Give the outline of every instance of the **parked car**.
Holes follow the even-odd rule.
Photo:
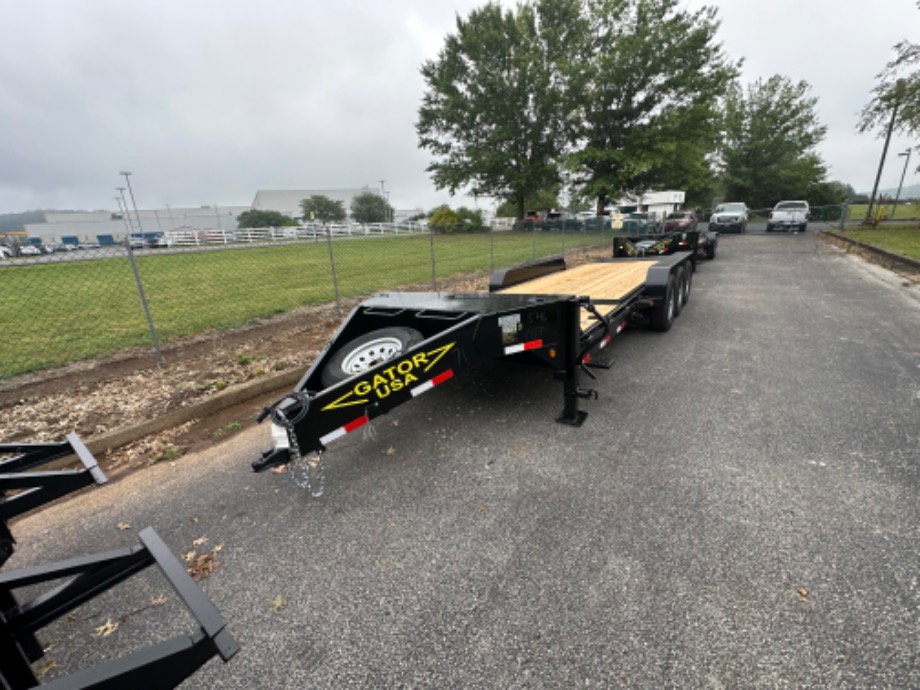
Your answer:
[[[4,245],[0,245],[0,259],[4,259],[11,258],[13,255],[12,249]]]
[[[584,228],[584,223],[568,211],[551,211],[546,214],[542,224],[545,229],[561,230],[578,230]]]
[[[664,223],[664,232],[693,231],[697,230],[698,220],[694,211],[679,211],[668,214]]]
[[[721,232],[736,231],[740,234],[745,233],[749,215],[749,210],[745,203],[741,202],[731,202],[718,205],[713,212],[709,220],[709,226],[710,230],[716,230]]]
[[[622,226],[625,232],[635,234],[646,234],[658,232],[658,225],[657,221],[650,217],[648,213],[640,212],[632,212],[625,215],[622,222]]]
[[[20,255],[25,256],[37,256],[43,254],[42,250],[38,247],[31,244],[20,246]]]
[[[535,210],[527,210],[522,219],[525,223],[528,222],[538,225],[542,224],[544,217],[545,213],[541,211]]]
[[[807,231],[807,224],[811,216],[808,201],[780,201],[769,214],[766,226],[766,231],[781,230],[796,230],[802,232]]]

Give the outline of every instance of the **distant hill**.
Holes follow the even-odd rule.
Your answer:
[[[905,186],[900,189],[900,199],[920,199],[920,184],[914,184],[916,185]],[[885,197],[893,199],[897,196],[899,188],[895,187],[894,188],[880,189],[878,193],[878,197]],[[863,193],[867,198],[870,194],[871,190]]]

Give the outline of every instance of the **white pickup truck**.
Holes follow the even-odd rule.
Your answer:
[[[769,214],[766,226],[766,231],[779,230],[793,230],[803,232],[807,231],[807,224],[810,219],[810,209],[807,201],[780,201]]]

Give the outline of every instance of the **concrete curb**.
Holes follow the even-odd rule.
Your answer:
[[[100,455],[133,442],[143,437],[176,427],[189,421],[211,415],[233,406],[246,402],[258,396],[275,391],[279,391],[279,398],[283,389],[292,389],[303,374],[303,369],[297,369],[247,383],[221,392],[202,401],[177,410],[169,414],[128,427],[121,428],[97,438],[85,440],[85,444],[93,455]]]
[[[915,260],[886,250],[875,246],[858,241],[832,231],[822,230],[821,234],[826,235],[845,246],[847,250],[866,254],[888,268],[893,268],[913,272],[920,273],[920,261]]]

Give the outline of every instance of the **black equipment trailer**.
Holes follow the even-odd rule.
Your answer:
[[[290,463],[295,481],[318,496],[323,491],[323,454],[332,442],[478,364],[502,357],[522,358],[552,368],[563,389],[563,409],[557,421],[580,427],[588,414],[580,409],[579,400],[598,397],[596,391],[581,386],[581,373],[594,380],[591,368],[610,368],[601,351],[627,326],[648,323],[654,330],[667,331],[689,297],[697,251],[698,233],[678,233],[661,238],[658,256],[629,256],[618,236],[610,258],[569,268],[560,258],[493,272],[488,293],[397,292],[377,294],[356,307],[290,394],[261,412],[258,421],[271,417],[276,445],[251,464],[256,472]]]

